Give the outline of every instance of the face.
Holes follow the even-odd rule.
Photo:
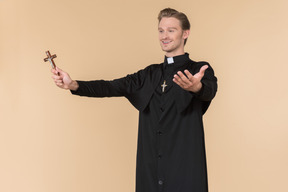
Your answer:
[[[184,40],[188,38],[190,30],[182,30],[179,20],[173,17],[165,17],[160,20],[158,28],[160,44],[163,51],[165,51],[167,57],[171,57],[184,54]]]

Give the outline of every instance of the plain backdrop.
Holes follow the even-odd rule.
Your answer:
[[[49,49],[52,54],[57,54],[55,61],[58,66],[68,72],[75,79],[85,80],[102,79],[110,80],[133,73],[153,63],[161,63],[165,57],[159,46],[157,27],[157,16],[160,10],[167,7],[172,7],[187,14],[193,27],[185,49],[192,59],[198,61],[207,61],[212,65],[219,80],[219,89],[216,97],[204,117],[208,172],[209,192],[265,192],[288,191],[287,183],[288,161],[287,120],[288,94],[287,79],[288,21],[288,0],[111,0],[49,0],[0,0],[0,192],[133,192],[135,187],[136,146],[137,142],[138,112],[125,98],[88,98],[73,96],[69,92],[57,88],[52,81],[49,63],[44,63],[45,51]]]

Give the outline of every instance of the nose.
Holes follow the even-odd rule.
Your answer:
[[[168,35],[167,36],[167,32],[162,32],[161,35],[161,39],[167,39]]]

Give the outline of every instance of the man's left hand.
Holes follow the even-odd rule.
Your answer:
[[[194,75],[193,75],[187,70],[184,71],[185,75],[180,71],[176,72],[178,73],[174,75],[173,81],[177,84],[182,88],[187,91],[188,91],[196,93],[200,91],[202,87],[201,79],[203,78],[205,71],[208,67],[208,65],[205,65],[201,67],[199,72]]]

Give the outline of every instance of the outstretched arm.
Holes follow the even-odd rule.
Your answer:
[[[54,74],[53,75],[52,77],[55,83],[58,87],[63,89],[75,91],[77,90],[79,86],[77,82],[77,81],[71,79],[70,75],[64,71],[57,67],[55,68],[57,69],[53,69],[50,71]]]

